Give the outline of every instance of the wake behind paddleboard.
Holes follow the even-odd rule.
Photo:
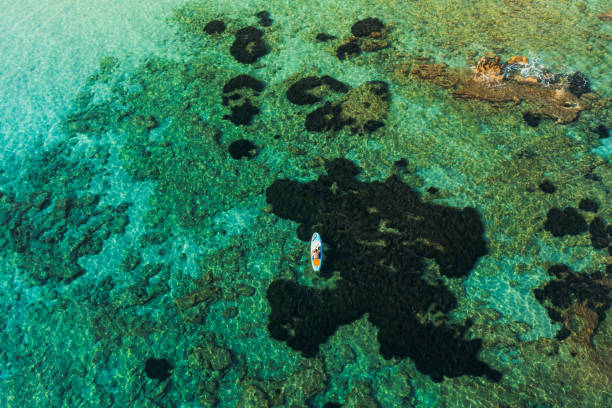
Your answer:
[[[318,272],[320,270],[322,263],[322,257],[323,253],[322,248],[322,241],[320,236],[316,231],[311,238],[310,252],[311,254],[311,264],[315,272]]]

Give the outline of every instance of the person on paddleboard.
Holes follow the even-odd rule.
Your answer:
[[[315,272],[318,272],[320,270],[322,263],[322,241],[320,236],[316,231],[311,238],[311,264]]]

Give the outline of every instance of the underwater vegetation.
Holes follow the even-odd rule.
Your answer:
[[[425,257],[435,259],[441,275],[452,278],[465,277],[479,257],[487,253],[480,216],[475,209],[467,207],[462,210],[423,202],[418,193],[393,176],[382,182],[364,183],[355,179],[359,169],[347,159],[333,159],[326,164],[327,174],[307,183],[279,179],[266,190],[266,197],[276,215],[300,223],[296,236],[306,241],[315,230],[320,232],[328,249],[326,253],[325,273],[339,272],[340,278],[333,289],[318,290],[286,280],[275,280],[268,288],[267,297],[272,308],[268,327],[273,338],[281,340],[310,358],[315,356],[321,343],[325,342],[340,325],[348,324],[367,313],[371,322],[379,328],[380,352],[386,359],[411,357],[421,372],[431,376],[434,381],[468,374],[485,376],[498,382],[502,374],[477,359],[481,341],[464,337],[469,325],[449,324],[444,316],[456,307],[456,297],[440,282],[429,282],[422,277]]]
[[[95,351],[77,376],[104,397],[99,405],[259,407],[498,406],[605,406],[608,373],[610,282],[609,167],[589,150],[609,136],[608,101],[593,91],[601,81],[588,66],[574,66],[571,72],[542,68],[529,57],[497,57],[526,51],[514,47],[474,48],[473,61],[450,62],[424,33],[421,18],[404,26],[392,13],[368,18],[369,10],[344,8],[309,25],[287,21],[293,9],[211,11],[213,2],[204,2],[198,7],[179,9],[173,18],[185,36],[186,55],[179,58],[150,57],[131,71],[115,58],[104,58],[75,100],[75,109],[63,123],[69,140],[31,164],[23,194],[15,187],[0,191],[0,249],[7,250],[40,290],[52,287],[66,317],[42,302],[37,311],[56,315],[59,329],[77,322],[82,337],[71,337],[73,354],[61,361],[79,360],[81,350]],[[27,362],[60,385],[67,370],[54,363],[66,354],[60,339],[54,339],[45,324],[31,344],[55,343],[56,355],[27,355]],[[305,260],[304,244],[318,230],[326,243],[322,274],[313,274]],[[75,396],[81,388],[75,379],[70,390],[37,389],[38,395]],[[447,55],[462,55],[460,39],[448,38]],[[501,41],[513,42],[518,33],[494,28]],[[10,395],[20,402],[30,400],[29,387]],[[110,266],[105,252],[119,245],[116,262]],[[23,384],[25,376],[11,375],[10,384]],[[395,2],[415,10],[425,3]],[[100,146],[84,153],[71,147]],[[442,32],[469,26],[458,23]],[[422,12],[436,10],[433,1]],[[150,194],[140,197],[136,185]]]

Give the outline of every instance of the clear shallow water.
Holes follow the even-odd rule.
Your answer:
[[[557,238],[544,228],[550,208],[577,207],[585,197],[599,203],[597,211],[577,210],[589,225],[596,216],[610,223],[610,169],[607,139],[599,139],[593,128],[610,126],[610,23],[595,16],[606,11],[598,1],[563,6],[548,2],[508,2],[497,8],[478,4],[381,2],[352,2],[341,9],[327,3],[247,2],[180,3],[168,1],[144,8],[128,1],[85,7],[61,1],[48,6],[19,5],[1,17],[8,34],[1,44],[2,140],[2,300],[7,311],[0,320],[3,364],[0,403],[4,406],[86,406],[98,401],[105,406],[322,406],[331,401],[351,406],[578,406],[610,406],[610,318],[604,306],[609,280],[607,249],[594,249],[589,231]],[[370,312],[341,326],[308,358],[271,334],[267,324],[273,311],[268,289],[281,279],[319,289],[344,287],[341,267],[330,280],[311,272],[306,245],[296,234],[298,214],[279,215],[279,206],[266,193],[278,178],[312,183],[330,171],[324,162],[345,157],[361,168],[359,189],[394,175],[421,195],[422,202],[457,208],[474,207],[481,217],[487,249],[460,278],[444,277],[434,260],[417,269],[430,282],[440,281],[456,299],[456,305],[437,318],[442,327],[457,327],[468,318],[473,322],[461,338],[482,340],[476,359],[502,374],[499,380],[445,369],[441,383],[422,364],[441,360],[426,347],[405,357],[382,358],[385,331]],[[537,101],[515,105],[456,99],[448,89],[409,73],[416,56],[428,56],[454,70],[468,69],[492,49],[506,60],[513,55],[538,56],[544,66],[561,73],[584,72],[594,92],[580,99],[592,106],[572,123],[558,124],[544,116],[537,127],[528,126],[521,114],[538,110]],[[325,102],[337,103],[343,94],[328,93],[314,106],[290,104],[285,93],[299,78],[328,75],[354,89],[368,81],[385,81],[391,96],[383,127],[373,132],[308,132],[304,126],[307,115]],[[241,90],[260,111],[248,125],[237,125],[223,117],[231,110],[222,104],[223,86],[239,74],[248,74],[266,83],[263,91]],[[335,55],[356,22],[372,15],[387,25],[387,47],[341,61]],[[237,31],[250,25],[262,30],[269,52],[252,64],[240,63],[229,53]],[[249,138],[256,146],[255,157],[236,160],[228,153],[232,141]],[[546,272],[555,263],[567,264],[584,282]],[[552,280],[562,283],[548,297],[539,302],[533,290]],[[228,25],[224,33],[207,35],[202,28],[216,18]],[[577,287],[589,287],[586,296],[604,292],[603,302],[589,304]],[[269,10],[272,25],[258,23],[257,11]],[[538,184],[547,179],[557,187],[553,194],[544,193]],[[320,31],[336,36],[336,41],[316,42]],[[409,292],[402,307],[425,294]],[[567,339],[555,339],[562,326],[571,331]],[[432,327],[421,335],[438,343]],[[362,100],[354,91],[344,107]],[[337,262],[351,261],[351,254],[336,257]],[[556,322],[546,307],[563,315]],[[305,297],[302,318],[312,306]],[[303,196],[290,197],[306,209]],[[450,345],[439,351],[461,354]],[[442,303],[443,289],[431,301]],[[377,211],[367,210],[364,221]]]

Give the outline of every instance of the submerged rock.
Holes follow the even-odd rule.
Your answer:
[[[505,64],[496,56],[485,56],[480,59],[474,69],[450,69],[441,64],[436,64],[428,58],[416,57],[413,62],[406,62],[405,65],[414,65],[410,73],[448,88],[453,88],[453,96],[464,99],[478,99],[494,103],[507,102],[517,103],[524,101],[536,106],[538,113],[553,118],[559,123],[573,122],[581,111],[590,109],[590,105],[577,97],[587,90],[586,85],[580,86],[583,80],[589,81],[581,74],[571,77],[566,81],[559,81],[557,76],[544,72],[529,76],[522,76],[519,69],[512,69],[518,65],[525,66],[525,57],[515,57]],[[406,75],[408,69],[399,67],[399,75]]]

